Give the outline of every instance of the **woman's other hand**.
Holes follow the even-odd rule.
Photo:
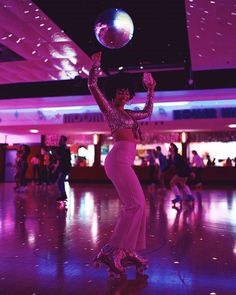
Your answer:
[[[155,87],[156,86],[156,82],[152,76],[151,73],[144,73],[143,76],[143,82],[144,86],[148,89],[152,89],[152,91]]]
[[[94,65],[98,67],[100,67],[101,63],[101,58],[102,52],[101,51],[99,52],[94,53],[91,57],[92,60]]]

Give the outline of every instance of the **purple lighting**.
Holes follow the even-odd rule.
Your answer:
[[[12,62],[7,60],[0,62],[0,84],[4,84],[22,82],[31,82],[55,80],[64,80],[74,78],[77,74],[78,67],[86,69],[80,75],[87,77],[86,71],[89,67],[91,62],[89,57],[45,14],[32,2],[28,0],[24,1],[20,0],[15,1],[9,0],[5,6],[5,1],[0,2],[0,43],[13,54],[22,60]]]
[[[224,69],[236,68],[236,44],[234,41],[234,37],[236,34],[236,11],[235,0],[219,1],[211,1],[201,0],[195,1],[185,0],[186,6],[187,23],[190,46],[190,51],[193,70]]]

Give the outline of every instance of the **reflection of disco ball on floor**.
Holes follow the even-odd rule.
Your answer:
[[[100,14],[97,19],[95,25],[94,29],[96,37],[100,44],[110,49],[116,49],[120,48],[124,46],[132,39],[133,35],[134,27],[133,22],[130,16],[124,11],[120,9],[114,8],[113,9],[109,9]]]

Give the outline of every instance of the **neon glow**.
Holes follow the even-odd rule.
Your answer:
[[[187,133],[185,132],[181,132],[180,137],[182,143],[186,143],[187,141]]]
[[[98,143],[98,136],[99,135],[95,134],[93,136],[93,141],[94,145],[97,145]]]
[[[32,133],[36,134],[40,131],[36,129],[30,129],[30,131],[29,129],[30,133]]]

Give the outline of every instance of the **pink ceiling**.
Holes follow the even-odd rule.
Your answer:
[[[0,43],[24,59],[19,61],[9,61],[0,63],[0,84],[23,82],[33,82],[55,80],[61,80],[72,79],[77,75],[79,70],[81,70],[81,76],[85,78],[88,69],[91,63],[89,56],[84,52],[50,19],[30,0],[0,0]]]
[[[80,73],[81,77],[87,77],[87,72],[91,64],[89,56],[84,52],[50,19],[30,0],[0,0],[0,44],[22,58],[22,60],[12,61],[0,61],[0,84],[8,84],[22,82],[38,82],[43,81],[72,79]],[[1,109],[55,107],[85,105],[94,105],[96,101],[89,95],[87,96],[55,97],[47,97],[11,100],[1,100]],[[220,90],[210,90],[198,91],[168,92],[158,93],[157,101],[179,101],[188,99],[195,100],[206,100],[235,99],[236,89]],[[62,125],[45,125],[37,126],[41,134],[54,133],[75,134],[88,131],[93,132],[103,132],[107,130],[105,126],[91,126],[91,130],[86,130],[86,126],[74,124]],[[200,128],[202,130],[227,130],[227,124],[233,122],[217,122],[209,120],[200,126],[189,126],[189,123],[183,122],[183,126],[177,126],[184,129],[187,125],[192,130]],[[0,126],[0,133],[21,135],[29,133],[29,129],[36,126],[30,124],[26,126],[20,124],[16,126]],[[161,130],[167,131],[176,129],[176,122],[168,122],[164,125],[152,126],[158,132]],[[143,102],[145,97],[144,93],[138,93],[136,102]],[[200,123],[195,122],[196,125]]]

